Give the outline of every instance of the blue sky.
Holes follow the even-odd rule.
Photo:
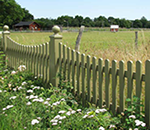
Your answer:
[[[145,16],[149,21],[150,19],[150,0],[16,0],[17,3],[22,7],[27,9],[30,13],[34,15],[35,18],[42,18],[40,17],[47,18],[56,18],[63,15],[67,15],[71,16],[80,15],[84,17],[84,18],[87,17],[93,18],[92,19],[100,16],[101,15],[107,17],[112,16],[116,18],[123,18],[131,20],[139,19],[143,16]]]

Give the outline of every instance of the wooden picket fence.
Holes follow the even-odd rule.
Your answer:
[[[126,105],[125,102],[126,98],[132,99],[134,93],[139,99],[144,99],[145,117],[145,121],[149,129],[150,127],[150,67],[150,60],[145,61],[145,74],[142,73],[142,65],[141,61],[136,61],[136,70],[137,71],[133,72],[133,62],[128,60],[127,65],[127,70],[125,70],[125,65],[124,61],[119,61],[119,68],[117,68],[117,63],[116,59],[111,62],[107,59],[103,61],[103,59],[89,56],[85,56],[85,54],[80,54],[80,52],[76,52],[65,45],[62,45],[61,40],[62,40],[62,36],[58,34],[59,30],[57,26],[53,30],[55,35],[50,36],[50,42],[39,45],[33,46],[28,46],[19,44],[14,41],[9,37],[9,31],[3,31],[3,35],[2,46],[8,60],[7,65],[11,67],[15,68],[21,64],[25,64],[29,70],[33,72],[35,76],[41,76],[45,84],[51,83],[57,86],[59,81],[57,74],[60,73],[62,74],[64,80],[66,80],[74,87],[73,91],[77,96],[81,97],[83,106],[85,106],[87,102],[93,103],[102,108],[104,104],[111,110],[114,115],[118,112],[122,113],[129,104]]]

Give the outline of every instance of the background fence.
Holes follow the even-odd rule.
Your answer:
[[[41,76],[45,84],[51,83],[55,86],[57,86],[59,82],[57,75],[59,73],[62,75],[63,79],[70,83],[74,87],[73,92],[79,97],[81,97],[83,106],[85,106],[87,102],[93,103],[102,108],[104,104],[111,110],[114,115],[117,112],[123,112],[129,104],[126,106],[125,101],[127,97],[132,99],[133,93],[138,97],[144,101],[145,115],[145,120],[149,128],[150,126],[150,93],[149,95],[150,89],[150,60],[145,61],[145,74],[142,74],[142,65],[141,61],[136,61],[136,70],[137,71],[133,72],[133,62],[128,60],[127,65],[127,70],[124,69],[125,64],[124,61],[120,61],[117,69],[117,63],[116,59],[111,62],[107,59],[103,61],[103,59],[98,59],[95,57],[85,56],[85,54],[80,54],[80,52],[76,52],[65,45],[61,43],[62,36],[58,34],[60,30],[56,25],[53,29],[54,35],[50,36],[50,42],[35,46],[27,46],[19,44],[12,40],[9,36],[10,34],[7,27],[4,28],[2,40],[2,47],[6,55],[6,59],[8,59],[7,65],[11,67],[15,68],[21,64],[25,64],[29,70],[33,72],[35,76]]]

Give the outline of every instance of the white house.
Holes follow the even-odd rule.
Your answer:
[[[119,30],[119,25],[111,25],[110,27],[110,31],[113,32],[118,32]]]

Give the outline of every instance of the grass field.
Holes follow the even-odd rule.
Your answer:
[[[149,51],[150,53],[150,45],[149,47],[150,41],[150,31],[139,31],[138,34],[138,49],[135,48],[135,32],[133,31],[122,31],[117,33],[113,33],[104,31],[90,31],[86,32],[83,32],[82,38],[81,41],[80,51],[81,53],[85,53],[87,55],[96,56],[97,58],[101,58],[105,59],[114,60],[114,59],[118,61],[123,60],[126,62],[130,60],[134,62],[140,59],[143,63],[144,61],[150,58]],[[28,45],[38,45],[49,41],[50,40],[49,36],[53,34],[51,33],[41,33],[37,32],[39,33],[11,33],[11,38],[15,41],[21,44]],[[62,43],[73,49],[75,48],[75,44],[77,36],[78,36],[78,32],[67,32],[63,33],[60,33],[63,37]]]

